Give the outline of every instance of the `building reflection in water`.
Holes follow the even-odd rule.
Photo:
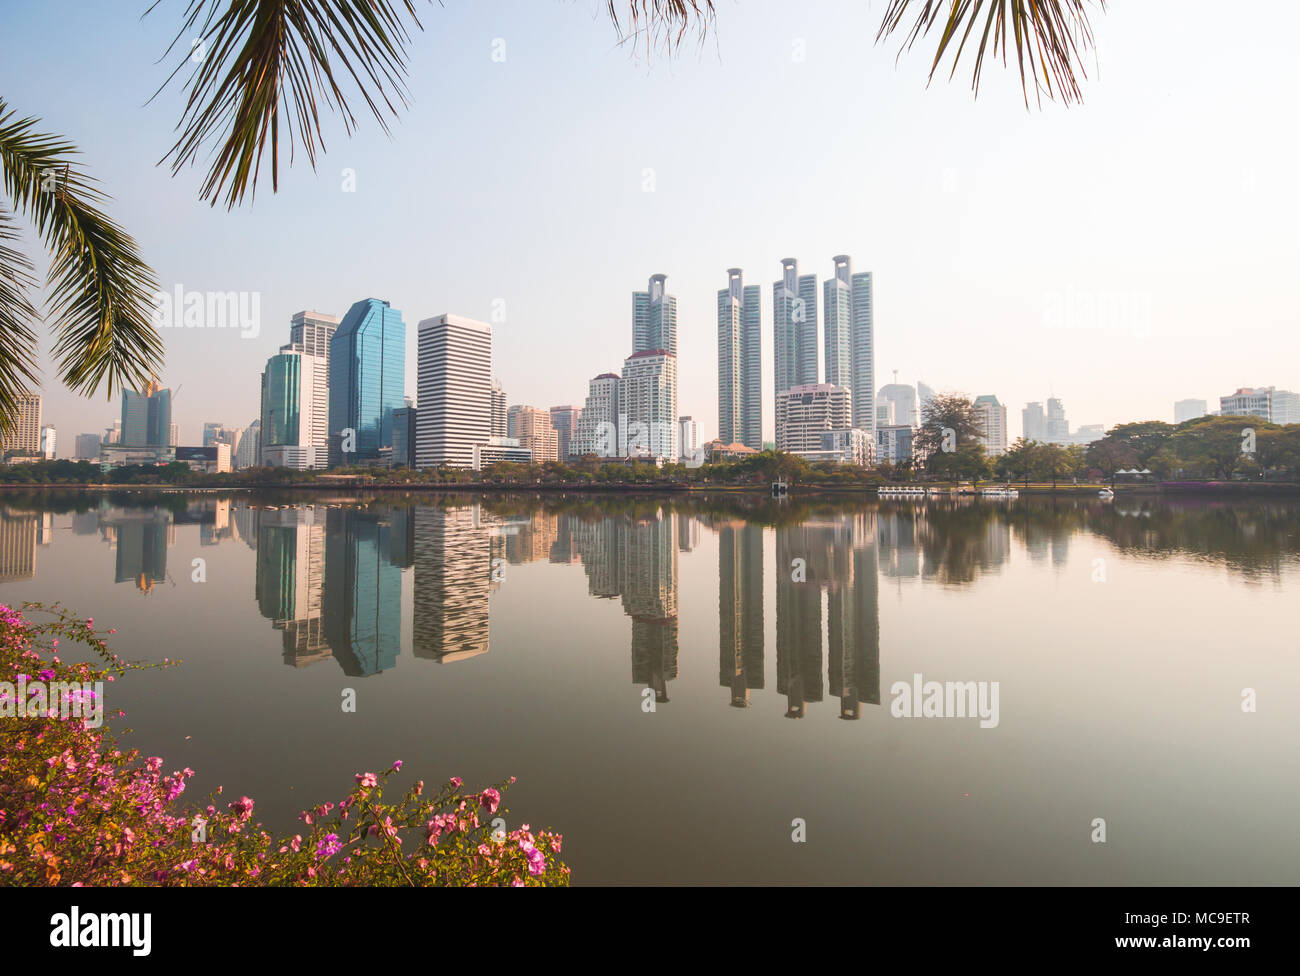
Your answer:
[[[259,611],[283,632],[284,663],[297,667],[303,667],[332,656],[332,650],[326,638],[323,612],[325,559],[325,509],[317,506],[301,506],[260,512],[257,520],[256,575],[255,589]]]
[[[739,520],[718,523],[719,533],[719,679],[721,686],[730,689],[732,706],[743,707],[749,705],[749,690],[764,689],[763,541],[763,527]]]
[[[451,508],[438,505],[418,506],[414,509],[414,601],[413,650],[416,657],[450,664],[488,652],[490,646],[489,602],[495,576],[500,578],[500,563],[495,563],[513,527],[494,517],[486,516],[478,503]]]

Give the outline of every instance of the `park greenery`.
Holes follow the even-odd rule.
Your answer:
[[[253,819],[255,801],[244,795],[227,802],[219,786],[205,804],[182,801],[192,768],[164,772],[164,759],[123,748],[108,725],[85,721],[94,704],[103,718],[105,688],[148,665],[128,661],[112,651],[91,619],[79,619],[59,605],[26,604],[21,610],[0,605],[0,886],[567,886],[570,872],[560,859],[563,836],[545,829],[534,833],[528,824],[506,831],[502,795],[514,778],[472,793],[454,775],[436,787],[417,779],[395,799],[385,799],[384,790],[403,765],[397,760],[379,772],[358,772],[346,796],[302,810],[299,831],[277,835]],[[77,695],[81,708],[56,707],[53,689],[62,687]],[[89,651],[77,660],[77,644]]]
[[[1207,416],[1177,424],[1149,421],[1117,425],[1092,444],[1061,445],[1017,438],[1004,453],[989,456],[982,443],[982,421],[972,402],[959,394],[939,394],[926,403],[914,440],[915,457],[903,463],[863,467],[826,461],[810,462],[794,454],[768,450],[729,460],[715,459],[694,466],[591,456],[530,464],[501,462],[478,472],[453,468],[347,467],[315,472],[260,467],[219,474],[198,473],[181,461],[161,466],[124,465],[107,471],[88,461],[19,460],[0,471],[0,483],[11,485],[153,485],[202,488],[235,488],[255,486],[536,486],[621,489],[643,487],[766,487],[778,480],[807,487],[873,489],[889,484],[923,482],[945,484],[990,482],[1047,485],[1106,482],[1114,484],[1121,472],[1146,471],[1142,481],[1300,482],[1300,424],[1276,425],[1253,417]]]

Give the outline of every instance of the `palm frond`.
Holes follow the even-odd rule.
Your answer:
[[[39,384],[39,378],[34,365],[36,358],[36,337],[32,325],[38,315],[28,296],[35,283],[32,264],[22,252],[10,247],[8,242],[16,242],[19,236],[10,212],[0,205],[0,439],[8,437],[12,432],[19,408],[19,396]]]
[[[920,37],[928,35],[937,22],[942,25],[928,80],[932,81],[946,53],[955,46],[949,78],[953,77],[972,34],[982,24],[975,47],[972,88],[977,97],[986,52],[997,58],[1000,53],[1005,66],[1009,49],[1014,47],[1025,103],[1028,108],[1028,82],[1032,79],[1039,105],[1044,92],[1050,100],[1059,95],[1064,105],[1083,100],[1079,81],[1087,77],[1083,55],[1095,46],[1085,0],[891,0],[877,35],[877,43],[897,31],[909,9],[920,7],[898,55],[911,48]],[[1104,11],[1106,0],[1096,0],[1097,7]]]
[[[189,93],[176,142],[160,162],[170,159],[173,175],[193,160],[210,141],[217,144],[200,196],[214,205],[222,198],[229,209],[254,196],[263,155],[269,143],[272,193],[278,189],[281,123],[288,139],[291,165],[297,136],[312,168],[324,146],[319,103],[340,115],[350,137],[357,123],[341,83],[350,77],[366,106],[387,135],[389,118],[406,106],[406,48],[410,40],[406,22],[421,30],[414,0],[189,0],[184,21],[163,58],[180,46],[182,59],[154,96],[172,82],[188,63],[195,63],[185,84]],[[194,58],[182,39],[202,39],[201,57]]]
[[[614,25],[621,43],[634,42],[640,38],[645,40],[647,56],[657,47],[671,53],[688,33],[694,31],[703,40],[713,26],[715,15],[713,0],[606,0],[607,13]],[[626,7],[626,18],[619,12]]]
[[[47,278],[49,310],[57,341],[54,348],[61,379],[75,391],[89,396],[105,381],[110,398],[115,388],[143,386],[161,368],[163,343],[152,323],[152,298],[157,286],[152,272],[139,255],[135,241],[98,207],[108,199],[72,160],[79,151],[64,139],[36,131],[39,119],[19,119],[0,98],[0,175],[12,206],[31,221],[52,258]]]

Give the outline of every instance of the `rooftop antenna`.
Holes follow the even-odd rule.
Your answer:
[[[893,373],[894,379],[894,383],[897,384],[898,380],[898,370],[894,368]]]

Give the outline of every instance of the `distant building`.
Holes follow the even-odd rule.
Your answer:
[[[866,467],[875,463],[876,451],[875,437],[868,431],[858,428],[846,428],[821,432],[821,459],[831,460],[844,464]]]
[[[782,279],[773,283],[774,401],[779,407],[782,396],[793,387],[818,384],[817,302],[817,279],[815,274],[799,275],[797,259],[785,257],[782,261]],[[776,440],[778,445],[784,441],[779,413],[776,419]]]
[[[490,431],[492,437],[508,437],[508,410],[506,394],[499,381],[500,380],[492,380],[490,396],[491,402],[491,416]]]
[[[734,460],[758,453],[755,449],[738,442],[726,443],[719,439],[704,443],[702,448],[705,458],[713,462]]]
[[[821,433],[852,427],[851,393],[848,387],[831,384],[806,384],[790,388],[777,398],[778,441],[776,449],[792,453],[818,452],[822,450]]]
[[[910,460],[913,454],[913,446],[914,428],[909,425],[891,425],[877,428],[876,462],[897,464]]]
[[[421,468],[446,466],[473,469],[475,445],[488,444],[493,425],[492,372],[492,332],[489,324],[452,314],[444,314],[419,322],[416,455],[416,466]]]
[[[401,312],[385,301],[369,297],[352,305],[330,339],[328,366],[328,462],[330,466],[387,463],[391,457],[393,413],[404,405],[406,329]],[[262,434],[264,452],[270,438],[264,422]]]
[[[835,274],[823,283],[825,382],[850,388],[853,427],[866,431],[869,439],[874,438],[875,402],[873,280],[871,272],[852,273],[849,255],[837,255],[832,258]]]
[[[113,424],[106,428],[102,439],[102,443],[107,444],[116,444],[121,442],[122,425],[120,420],[115,420]]]
[[[572,454],[574,440],[576,436],[582,408],[574,405],[551,406],[550,411],[552,424],[556,432],[558,441],[558,459],[565,462]]]
[[[121,445],[128,447],[159,447],[172,446],[171,391],[160,387],[154,380],[142,392],[123,390],[121,413]]]
[[[589,391],[579,419],[573,452],[576,456],[591,455],[610,457],[617,455],[619,450],[618,430],[619,396],[620,376],[614,373],[603,373],[589,380]]]
[[[228,444],[218,442],[209,446],[179,447],[174,448],[174,461],[185,463],[193,470],[209,473],[222,473],[232,471],[231,452]]]
[[[512,405],[507,412],[507,437],[516,440],[521,448],[528,450],[533,461],[540,463],[559,460],[559,438],[552,421],[552,415],[548,410],[526,405]]]
[[[179,445],[179,425],[173,422],[168,425],[168,436],[167,445],[174,447]]]
[[[685,459],[694,457],[694,452],[698,450],[698,431],[696,423],[691,416],[683,416],[678,419],[678,436],[680,457]]]
[[[326,369],[324,358],[304,352],[300,347],[287,345],[268,360],[262,378],[260,430],[261,444],[260,464],[270,467],[285,467],[297,470],[322,469],[328,464],[328,433],[318,426],[324,415],[315,401],[320,391],[319,375]]]
[[[625,360],[619,387],[619,429],[620,455],[627,457],[676,460],[679,456],[677,418],[677,357],[667,349],[650,349],[637,352]]]
[[[56,429],[52,426],[43,426],[41,429],[41,456],[47,460],[54,460],[56,456],[56,438],[57,434]]]
[[[101,446],[101,435],[93,433],[78,434],[75,440],[75,460],[98,460]]]
[[[1220,398],[1220,414],[1224,416],[1254,416],[1268,422],[1279,424],[1300,423],[1300,398],[1294,392],[1279,390],[1272,386],[1261,388],[1240,388],[1233,394]]]
[[[415,468],[416,432],[418,411],[407,400],[407,405],[394,412],[393,448],[391,458],[392,467]]]
[[[233,467],[240,469],[258,467],[261,463],[261,453],[260,420],[254,420],[243,430],[238,443],[233,461]]]
[[[1174,422],[1178,424],[1202,417],[1207,416],[1207,402],[1202,399],[1185,399],[1174,402]]]
[[[918,426],[920,420],[918,412],[916,389],[910,385],[897,383],[890,383],[881,387],[877,394],[877,402],[886,402],[893,405],[894,425]]]
[[[718,402],[720,439],[729,442],[748,442],[751,447],[760,448],[762,431],[761,346],[761,288],[756,285],[744,286],[742,268],[730,268],[728,272],[728,287],[718,291]]]
[[[486,443],[473,445],[472,469],[478,471],[500,462],[531,464],[533,457],[531,451],[527,448],[522,446],[517,438],[490,436]]]
[[[1022,411],[1022,435],[1024,440],[1029,441],[1045,442],[1047,438],[1047,422],[1045,413],[1041,402],[1029,402]]]
[[[1062,402],[1055,398],[1049,398],[1047,402],[1046,438],[1049,443],[1063,444],[1068,443],[1070,435],[1068,423]]]
[[[1006,452],[1008,444],[1007,429],[1007,410],[994,395],[977,396],[974,402],[975,409],[981,418],[984,434],[981,440],[988,455],[995,456]]]

